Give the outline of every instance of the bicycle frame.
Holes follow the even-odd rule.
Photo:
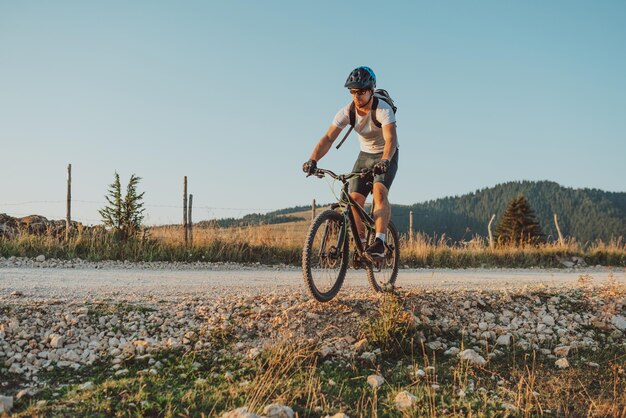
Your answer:
[[[368,215],[362,207],[352,198],[348,192],[348,183],[345,183],[343,187],[343,192],[348,201],[345,206],[343,215],[348,220],[356,248],[359,254],[363,253],[365,249],[361,240],[356,238],[360,236],[356,224],[356,220],[352,208],[355,208],[358,215],[361,220],[365,225],[368,230],[368,236],[365,237],[369,239],[369,225],[373,225],[374,223],[372,216]],[[371,211],[373,212],[373,202]]]
[[[374,223],[373,217],[366,212],[350,195],[348,191],[349,186],[348,179],[349,177],[345,175],[336,175],[329,170],[320,170],[315,174],[320,177],[325,174],[329,174],[334,178],[342,181],[342,194],[345,198],[336,203],[331,206],[332,210],[342,206],[342,214],[344,218],[344,222],[341,228],[336,248],[338,249],[342,248],[347,237],[347,231],[344,229],[347,222],[349,224],[357,252],[360,255],[366,251],[360,239],[357,239],[359,235],[354,214],[352,208],[356,209],[357,214],[368,230],[366,238],[369,242],[369,234],[371,234],[371,227]],[[353,175],[367,175],[370,173],[350,173]],[[374,208],[374,204],[372,203],[371,213],[373,214]],[[325,248],[321,248],[320,251],[325,251]],[[325,231],[324,238],[326,233]]]

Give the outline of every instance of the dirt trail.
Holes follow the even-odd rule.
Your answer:
[[[127,295],[131,297],[157,297],[162,298],[187,296],[197,294],[221,296],[232,294],[255,294],[304,289],[300,269],[293,267],[262,267],[254,268],[230,265],[223,268],[192,269],[170,268],[153,268],[126,266],[124,268],[88,264],[73,268],[0,267],[0,297],[7,297],[14,291],[27,298],[110,297]],[[518,290],[527,287],[558,287],[568,288],[577,287],[580,276],[589,275],[591,285],[604,284],[611,276],[619,283],[626,283],[626,269],[589,268],[585,269],[464,269],[460,270],[444,269],[402,269],[396,285],[406,289],[413,288],[458,290]],[[353,288],[361,289],[368,286],[364,271],[349,271],[343,290]]]

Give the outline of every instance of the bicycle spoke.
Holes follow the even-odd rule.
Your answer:
[[[385,247],[385,257],[381,260],[373,260],[371,264],[366,268],[369,280],[372,287],[377,291],[386,290],[392,288],[395,283],[397,277],[399,265],[399,242],[398,235],[393,224],[389,223]],[[370,239],[370,244],[374,243],[374,236],[372,233]]]
[[[337,293],[342,284],[347,266],[347,241],[343,235],[344,231],[342,227],[343,217],[332,210],[326,211],[319,215],[311,226],[303,252],[303,272],[306,284],[314,297],[320,301],[328,301]]]

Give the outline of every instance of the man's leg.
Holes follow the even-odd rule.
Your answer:
[[[362,241],[365,239],[365,229],[362,221],[356,210],[357,209],[352,208],[353,215],[355,220],[355,224],[358,231],[360,237]],[[351,192],[350,195],[361,207],[364,207],[366,199],[366,197],[360,193],[356,192]]]
[[[373,186],[374,208],[374,216],[376,232],[386,234],[388,225],[390,220],[391,211],[388,199],[388,189],[382,182],[376,182]]]
[[[374,259],[384,257],[385,253],[385,247],[384,242],[386,238],[380,234],[386,234],[390,218],[390,207],[387,196],[388,196],[388,188],[382,183],[378,182],[373,185],[374,207],[374,215],[376,235],[375,241],[366,250],[369,255]]]

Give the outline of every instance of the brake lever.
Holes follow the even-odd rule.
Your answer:
[[[372,171],[373,170],[364,168],[365,169],[362,169],[360,174],[360,178],[364,178],[373,173],[372,172]]]

